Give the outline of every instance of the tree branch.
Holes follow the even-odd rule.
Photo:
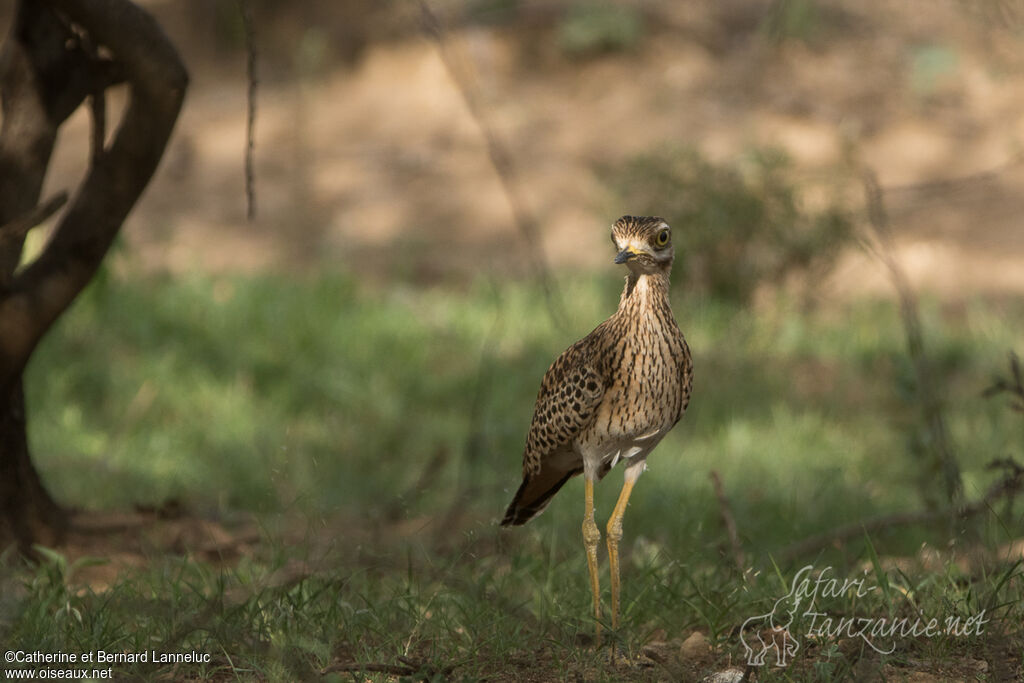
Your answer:
[[[248,82],[247,97],[246,144],[244,164],[247,211],[247,220],[253,221],[256,213],[255,177],[255,129],[257,110],[257,92],[259,81],[255,27],[252,6],[250,0],[238,0],[244,30],[247,55],[247,78]]]
[[[129,102],[108,151],[95,158],[73,201],[57,227],[43,254],[15,277],[6,296],[0,299],[0,319],[11,333],[0,336],[0,388],[19,375],[38,341],[94,275],[123,221],[147,185],[160,160],[181,107],[189,78],[174,48],[151,16],[126,0],[45,0],[45,4],[65,15],[85,32],[95,44],[106,46],[129,83]]]
[[[0,227],[0,250],[10,242],[22,240],[30,230],[47,220],[61,208],[67,202],[68,196],[66,192],[61,192],[27,212]],[[0,285],[4,284],[5,274],[0,271]]]
[[[891,232],[883,199],[883,192],[874,173],[869,170],[864,174],[864,186],[870,229],[869,239],[864,241],[866,249],[883,263],[888,271],[891,282],[898,296],[900,312],[906,336],[907,352],[913,366],[917,383],[917,391],[923,423],[928,435],[928,448],[943,473],[946,497],[952,511],[963,502],[962,477],[946,423],[945,412],[926,352],[917,298],[902,267],[894,257]]]
[[[61,55],[69,38],[67,28],[52,11],[35,3],[21,2],[18,6],[10,34],[5,41],[0,56],[0,92],[2,96],[3,116],[0,131],[0,222],[8,224],[31,211],[38,201],[60,121],[53,121],[55,90],[64,77],[54,65],[60,61],[55,55]],[[0,246],[0,272],[6,282],[19,265],[23,241],[12,238]]]
[[[446,38],[443,25],[426,0],[418,0],[425,32],[434,43],[442,62],[484,138],[490,160],[508,200],[514,221],[522,236],[535,272],[544,291],[549,314],[557,326],[563,327],[567,318],[565,308],[543,251],[541,238],[536,218],[528,207],[509,147],[500,137],[485,113],[474,85],[472,73],[462,55],[454,54]]]

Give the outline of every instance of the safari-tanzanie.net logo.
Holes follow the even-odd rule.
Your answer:
[[[865,644],[881,654],[892,654],[899,640],[910,637],[977,636],[984,633],[984,625],[990,621],[985,618],[985,610],[965,618],[958,616],[937,617],[920,614],[913,617],[888,617],[833,615],[818,605],[825,600],[861,599],[878,589],[878,585],[868,585],[868,578],[838,579],[830,565],[816,573],[814,565],[807,565],[798,571],[787,594],[776,601],[769,612],[748,618],[744,623],[740,634],[748,666],[787,666],[800,650],[802,639],[827,641],[848,638],[861,638]]]

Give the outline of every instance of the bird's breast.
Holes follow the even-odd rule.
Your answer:
[[[611,362],[608,373],[611,379],[590,429],[583,435],[582,444],[588,452],[600,454],[601,459],[634,457],[648,453],[672,427],[678,417],[680,364],[682,360],[682,344],[672,333],[679,334],[673,320],[670,330],[658,320],[641,320],[631,329],[625,330],[608,356]]]

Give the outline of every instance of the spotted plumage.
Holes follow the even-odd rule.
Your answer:
[[[551,498],[568,479],[591,466],[599,480],[620,460],[629,457],[631,463],[641,462],[687,409],[692,383],[692,365],[688,347],[669,306],[669,275],[673,254],[670,229],[661,218],[624,216],[613,225],[612,238],[621,255],[631,243],[639,249],[629,260],[630,270],[616,313],[558,357],[545,374],[539,390],[523,456],[523,482],[501,524],[521,525],[543,510]],[[669,239],[659,247],[656,240],[667,230]],[[646,244],[651,253],[639,250]]]
[[[614,263],[627,264],[629,271],[617,311],[555,360],[541,382],[523,456],[523,480],[502,521],[502,526],[522,525],[541,512],[567,480],[583,472],[585,498],[583,531],[598,639],[600,635],[600,598],[596,548],[601,535],[594,520],[593,485],[620,461],[625,461],[624,486],[607,525],[612,605],[612,627],[617,629],[620,591],[618,544],[622,536],[622,518],[632,490],[650,452],[683,415],[689,403],[693,378],[691,354],[669,306],[669,276],[674,256],[670,228],[661,218],[623,216],[613,226],[611,236],[618,253]]]

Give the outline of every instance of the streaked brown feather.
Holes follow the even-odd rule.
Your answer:
[[[523,481],[506,512],[502,525],[522,524],[540,512],[568,479],[584,471],[582,451],[592,452],[654,431],[660,439],[682,416],[688,406],[693,377],[690,351],[669,307],[669,277],[671,251],[661,264],[646,256],[653,272],[641,275],[630,271],[616,312],[585,337],[571,346],[552,363],[542,379],[523,455]],[[640,218],[625,216],[613,227],[613,239],[650,239],[665,226],[658,217]],[[600,479],[616,461],[609,456],[595,471]]]

